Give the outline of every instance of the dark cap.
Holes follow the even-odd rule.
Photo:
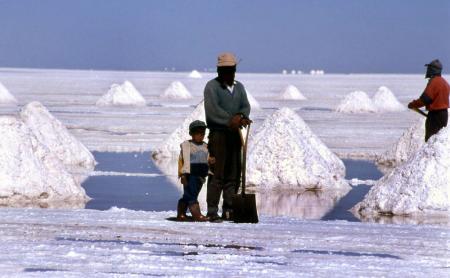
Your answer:
[[[427,67],[433,67],[437,69],[442,70],[443,67],[441,63],[438,59],[436,59],[427,64],[424,65]]]
[[[198,120],[194,120],[196,121],[191,122],[189,126],[189,133],[191,134],[193,130],[200,128],[205,129],[206,129],[207,126],[206,126],[205,122]]]

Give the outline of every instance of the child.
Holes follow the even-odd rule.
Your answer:
[[[181,150],[178,163],[178,174],[184,189],[183,197],[178,201],[177,214],[177,220],[182,221],[186,220],[186,213],[188,207],[194,221],[208,221],[208,218],[202,215],[200,209],[197,199],[209,170],[208,164],[214,164],[214,158],[208,156],[207,144],[203,140],[205,135],[206,125],[203,121],[195,120],[189,126],[189,133],[193,139],[184,141],[180,146]]]

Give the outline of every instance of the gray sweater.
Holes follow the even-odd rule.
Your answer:
[[[239,114],[249,117],[250,111],[250,106],[244,86],[236,80],[232,94],[227,88],[222,88],[220,83],[215,78],[206,84],[204,91],[204,100],[206,120],[209,129],[223,129],[227,127],[230,120],[234,115]]]

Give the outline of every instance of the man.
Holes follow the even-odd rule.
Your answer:
[[[427,68],[425,78],[429,78],[428,84],[419,99],[411,101],[408,105],[409,109],[419,108],[425,106],[428,111],[428,114],[425,125],[425,143],[433,135],[439,132],[440,129],[447,126],[448,118],[449,98],[450,87],[446,80],[441,76],[442,68],[442,63],[437,59],[425,65]]]
[[[231,53],[223,53],[218,56],[217,69],[218,76],[206,84],[204,91],[204,102],[207,126],[210,129],[208,147],[211,156],[215,157],[215,163],[211,170],[213,174],[209,177],[207,187],[207,194],[208,216],[211,221],[219,220],[218,207],[220,196],[223,192],[223,197],[222,218],[226,220],[232,220],[232,197],[237,191],[240,182],[241,166],[241,139],[239,133],[239,129],[243,126],[247,126],[251,121],[249,120],[250,106],[244,86],[239,82],[235,80],[235,75],[237,62],[235,56]]]

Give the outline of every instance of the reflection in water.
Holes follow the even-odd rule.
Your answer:
[[[355,212],[351,212],[363,222],[367,222],[383,224],[415,224],[413,225],[421,224],[450,226],[450,219],[447,215],[439,216],[435,216],[425,215],[419,216],[385,215],[362,216]]]
[[[296,217],[304,219],[320,219],[334,208],[339,199],[347,192],[345,191],[342,192],[338,191],[308,191],[310,190],[302,192],[295,192],[289,191],[285,192],[275,191],[257,192],[256,197],[258,212],[261,214],[273,216],[287,216]]]

